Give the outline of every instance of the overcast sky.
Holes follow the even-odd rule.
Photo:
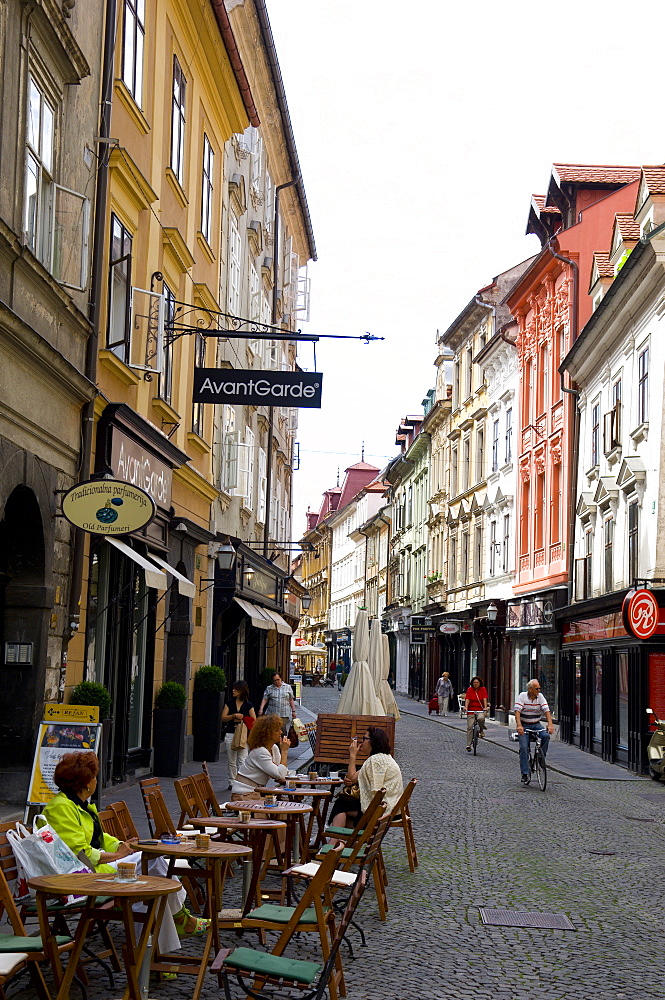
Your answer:
[[[309,267],[312,284],[311,318],[303,333],[360,335],[367,331],[386,340],[366,346],[352,341],[322,341],[317,348],[318,370],[324,374],[322,410],[299,410],[301,467],[294,477],[293,538],[302,536],[306,508],[319,509],[322,491],[336,482],[337,472],[359,460],[363,440],[366,460],[382,468],[396,452],[395,431],[402,416],[422,412],[421,401],[434,383],[435,330],[446,330],[474,293],[495,275],[538,251],[537,238],[524,236],[531,192],[544,193],[552,162],[635,164],[665,162],[660,46],[663,33],[663,4],[641,0],[631,5],[583,0],[573,6],[542,2],[408,3],[380,0],[269,0],[269,11],[286,91],[320,260]],[[313,352],[308,345],[299,351],[302,367],[313,371]]]

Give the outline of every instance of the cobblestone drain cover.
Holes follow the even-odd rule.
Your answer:
[[[513,911],[501,908],[494,909],[490,908],[478,908],[484,924],[496,926],[530,927],[548,929],[577,930],[569,918],[564,914],[540,912]]]

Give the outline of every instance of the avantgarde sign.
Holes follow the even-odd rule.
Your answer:
[[[250,371],[227,369],[196,368],[194,372],[194,394],[193,399],[195,403],[244,403],[254,405],[271,405],[299,408],[321,408],[322,373],[312,373],[285,371]]]
[[[153,499],[143,490],[126,482],[106,479],[81,482],[71,489],[62,498],[62,512],[68,521],[83,530],[104,535],[119,535],[138,530],[148,524],[154,517],[156,508]]]

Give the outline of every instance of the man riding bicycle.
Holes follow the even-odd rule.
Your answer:
[[[530,732],[536,733],[540,736],[542,754],[546,757],[550,736],[554,733],[554,728],[551,714],[547,701],[540,692],[540,685],[538,679],[532,679],[528,682],[526,691],[520,693],[517,697],[514,709],[519,745],[519,754],[522,784],[529,784],[530,780],[529,759],[529,752]],[[547,723],[547,733],[540,725],[543,714]]]

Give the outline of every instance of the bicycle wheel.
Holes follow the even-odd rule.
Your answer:
[[[477,719],[474,722],[472,733],[472,742],[473,754],[476,755],[478,741],[480,728]]]
[[[547,784],[547,769],[544,757],[541,750],[537,749],[534,754],[534,772],[541,790],[545,791]]]

